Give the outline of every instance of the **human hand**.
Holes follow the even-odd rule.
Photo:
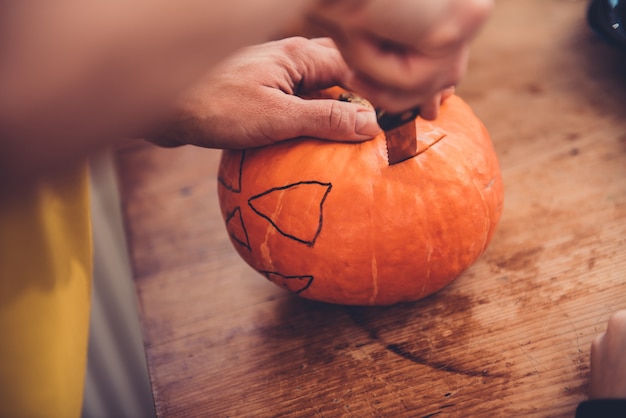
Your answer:
[[[400,112],[416,106],[420,107],[422,117],[426,119],[436,118],[444,89],[450,88],[459,82],[466,70],[470,42],[490,13],[494,0],[393,0],[348,0],[344,1],[318,0],[309,16],[309,21],[334,39],[352,71],[346,82],[347,88],[366,98],[376,106],[391,112]]]
[[[371,138],[380,131],[374,110],[365,106],[331,99],[307,99],[296,96],[315,92],[341,83],[348,69],[333,41],[327,38],[310,40],[303,38],[289,38],[246,48],[235,54],[216,67],[198,84],[182,96],[172,119],[152,130],[147,139],[160,145],[169,146],[188,144],[214,148],[245,148],[265,145],[282,140],[303,136],[342,141],[363,141]]]
[[[594,340],[591,347],[591,362],[590,395],[590,399],[622,398],[626,398],[626,310],[621,310],[614,313],[609,319],[606,332],[597,336]]]

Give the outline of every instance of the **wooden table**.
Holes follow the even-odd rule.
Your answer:
[[[586,398],[590,342],[604,328],[610,313],[626,305],[626,58],[593,37],[585,22],[586,1],[548,0],[500,0],[490,21],[475,43],[469,73],[458,90],[489,128],[501,163],[506,190],[504,215],[489,249],[473,267],[443,291],[416,303],[382,308],[352,308],[309,302],[286,293],[243,264],[228,239],[216,201],[218,151],[194,148],[162,149],[146,145],[120,151],[118,158],[125,218],[134,269],[146,350],[158,416],[231,417],[274,416],[366,417],[433,416],[505,416],[572,417],[577,404]]]

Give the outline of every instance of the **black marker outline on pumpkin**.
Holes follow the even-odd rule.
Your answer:
[[[238,205],[234,210],[227,215],[225,223],[228,231],[228,226],[233,218],[238,215],[240,223],[242,227],[245,236],[246,242],[241,241],[235,234],[229,231],[229,234],[233,240],[240,244],[246,248],[250,251],[252,251],[251,246],[249,240],[248,234],[242,215],[241,209]]]
[[[285,283],[282,287],[286,288],[290,292],[297,295],[308,289],[312,284],[314,280],[314,276],[310,275],[296,275],[286,276],[278,272],[272,271],[258,271],[263,275],[271,282],[277,284],[275,281],[270,278],[271,275],[275,275],[285,279]],[[286,280],[290,279],[309,280],[304,287],[296,291],[289,289]]]
[[[278,187],[271,188],[259,194],[253,196],[248,199],[248,204],[255,213],[264,218],[281,234],[286,237],[311,247],[313,247],[321,231],[323,223],[323,205],[332,188],[332,184],[313,180],[302,181]],[[274,223],[270,217],[262,213],[253,206],[252,201],[276,191],[289,189],[304,184],[316,184],[327,188],[320,202],[320,214],[318,223],[318,227],[312,239],[310,240],[306,240],[289,234],[282,230]]]
[[[237,185],[235,186],[228,184],[224,178],[218,175],[218,182],[224,186],[228,190],[234,193],[241,193],[242,187],[242,181],[243,165],[245,157],[245,150],[241,150],[241,157],[239,163]],[[227,151],[230,152],[236,152],[234,151]]]

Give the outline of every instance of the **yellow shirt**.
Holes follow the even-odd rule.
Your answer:
[[[9,199],[0,196],[0,417],[80,417],[86,365],[92,269],[92,252],[87,167],[81,165],[39,182],[35,187]]]

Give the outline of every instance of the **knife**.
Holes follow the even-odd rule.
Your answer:
[[[417,155],[417,136],[416,119],[419,115],[419,108],[415,108],[401,113],[389,113],[382,109],[376,109],[377,120],[379,125],[383,130],[385,135],[388,154],[388,161],[389,165],[393,165],[411,158]],[[368,101],[352,93],[342,93],[338,100],[362,104],[371,108],[373,107]]]
[[[383,110],[376,110],[377,118],[379,125],[383,130],[385,135],[388,154],[388,161],[389,165],[393,165],[411,158],[417,155],[417,136],[416,119],[419,115],[419,108],[415,108],[402,113],[394,114],[389,113]]]

